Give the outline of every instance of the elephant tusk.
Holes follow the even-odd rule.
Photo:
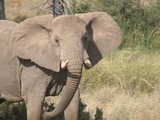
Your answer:
[[[61,68],[64,69],[67,67],[69,60],[65,60],[67,61],[62,61],[61,64]]]
[[[92,67],[92,65],[89,59],[86,59],[85,61],[85,65],[89,67]]]

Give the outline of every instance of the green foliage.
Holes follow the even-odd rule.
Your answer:
[[[24,102],[18,103],[13,103],[15,104],[8,102],[4,102],[6,103],[3,103],[0,107],[1,108],[0,120],[27,120],[26,117],[26,108]],[[4,115],[1,116],[2,113]]]
[[[89,120],[90,118],[90,113],[85,111],[85,109],[87,105],[83,103],[81,102],[83,101],[80,101],[79,106],[79,118],[77,119],[82,120]],[[54,118],[44,118],[44,120],[64,120],[64,113],[61,114]],[[53,103],[49,104],[46,102],[45,102],[44,106],[47,111],[50,111],[54,109],[55,108]]]
[[[102,109],[96,108],[96,114],[93,116],[95,116],[95,120],[103,120],[103,113]]]
[[[122,46],[129,46],[134,47],[138,45],[147,46],[145,47],[152,48],[159,48],[160,46],[159,41],[160,41],[158,37],[160,36],[159,32],[160,22],[159,23],[160,19],[159,15],[160,13],[160,9],[159,11],[160,4],[155,6],[145,7],[143,7],[136,3],[131,3],[129,4],[125,3],[121,10],[121,15],[117,21],[119,22],[124,34],[124,39],[122,43]],[[126,7],[127,6],[129,7]]]
[[[79,116],[78,120],[89,120],[90,118],[90,113],[85,111],[85,109],[87,105],[83,103],[81,102],[83,101],[80,101],[79,106]]]
[[[73,14],[80,13],[84,13],[88,12],[90,8],[88,3],[84,1],[81,3],[77,3],[76,0],[73,0],[71,4],[70,9],[68,9],[68,14]]]
[[[26,107],[24,102],[18,103],[14,103],[6,102],[1,105],[0,106],[0,120],[27,120],[26,115]],[[85,104],[81,101],[80,100],[79,107],[79,118],[77,119],[82,120],[88,120],[92,117],[90,117],[90,113],[85,111],[85,109],[87,105]],[[96,108],[95,120],[102,120],[103,114],[102,109]],[[50,111],[54,109],[55,107],[54,108],[54,103],[50,103],[50,104],[47,102],[44,103],[44,108],[46,111]],[[54,118],[43,118],[43,120],[64,120],[64,115],[63,113]]]
[[[55,107],[54,103],[47,104],[49,103],[47,102],[45,102],[44,105],[44,109],[47,111],[51,111],[55,108],[54,105]],[[64,120],[64,114],[63,113],[59,115],[54,118],[43,118],[43,120]]]

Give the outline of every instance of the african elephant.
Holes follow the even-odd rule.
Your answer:
[[[53,117],[64,111],[66,120],[77,120],[78,112],[79,94],[78,87],[80,82],[82,71],[83,66],[87,69],[89,69],[99,62],[105,55],[113,50],[118,47],[122,40],[121,31],[119,27],[115,21],[107,13],[103,12],[93,12],[89,13],[73,15],[63,15],[55,18],[51,15],[44,15],[26,19],[26,20],[18,24],[10,21],[4,20],[0,20],[0,97],[3,102],[3,99],[10,101],[25,101],[27,110],[27,120],[40,120],[42,116],[45,117]],[[43,105],[45,96],[54,96],[60,94],[58,93],[62,92],[61,99],[59,103],[53,111],[49,112],[43,111],[42,107]]]

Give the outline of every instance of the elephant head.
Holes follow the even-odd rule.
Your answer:
[[[94,12],[90,13],[74,15],[63,15],[55,18],[51,15],[47,15],[30,18],[19,24],[16,28],[11,37],[10,44],[13,48],[14,53],[20,58],[25,59],[29,59],[38,65],[56,72],[58,72],[62,69],[68,69],[67,77],[66,86],[62,95],[60,102],[53,111],[49,112],[44,112],[44,117],[52,117],[64,111],[72,99],[78,87],[81,77],[82,69],[84,64],[86,69],[91,68],[91,64],[93,66],[107,54],[117,47],[120,43],[122,38],[120,29],[116,22],[106,13],[102,12]]]

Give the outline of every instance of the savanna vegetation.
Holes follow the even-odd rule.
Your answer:
[[[72,14],[88,12],[95,11],[102,11],[106,12],[112,16],[116,20],[120,26],[123,34],[123,39],[122,43],[119,48],[115,51],[111,53],[103,60],[97,65],[89,71],[84,70],[82,80],[80,87],[81,91],[81,97],[82,101],[80,109],[80,116],[79,120],[135,120],[160,120],[160,3],[158,0],[155,4],[144,6],[140,4],[140,0],[81,0],[81,2],[77,2],[76,0],[73,0],[67,8],[68,14]],[[13,17],[9,18],[18,22],[28,17],[36,15],[30,14],[25,11],[28,14],[23,14],[19,12],[17,16]],[[37,11],[41,10],[43,12],[34,12],[37,14],[46,14],[46,10],[45,7],[41,9],[37,7]],[[12,112],[16,111],[14,110],[20,111],[17,114],[21,111],[8,103],[7,104],[12,109],[9,113],[16,114]],[[13,115],[12,117],[4,120],[14,119]],[[61,119],[63,115],[62,116],[56,119]],[[18,105],[23,107],[23,104]],[[50,110],[50,105],[46,105],[49,107]],[[6,13],[6,16],[10,13]]]

